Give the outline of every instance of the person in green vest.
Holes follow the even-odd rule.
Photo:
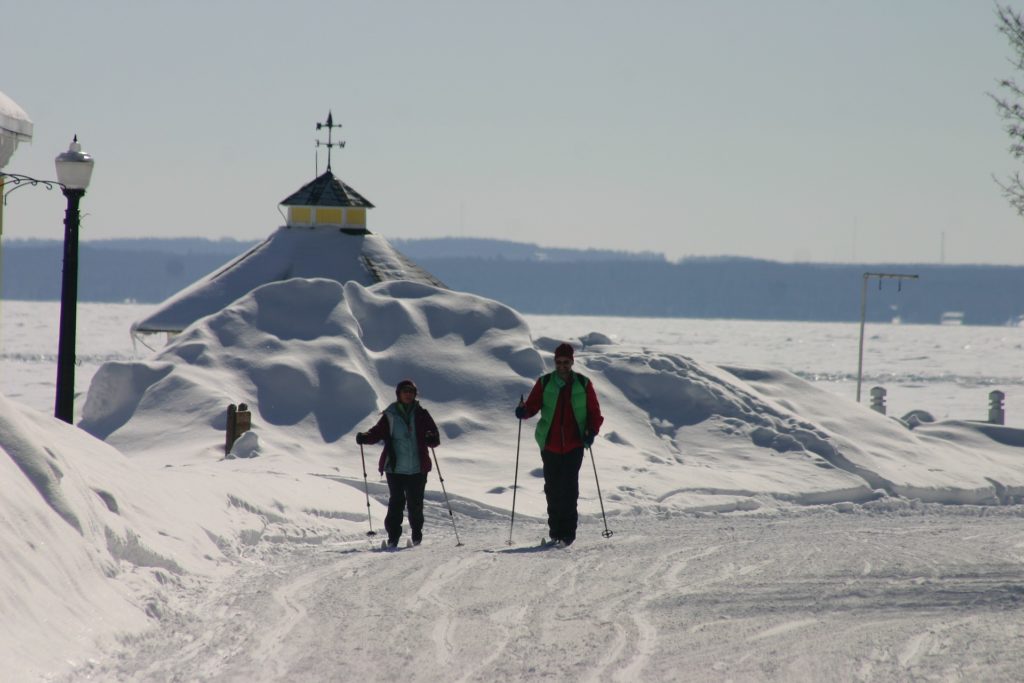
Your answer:
[[[413,380],[405,379],[398,383],[396,390],[396,401],[387,407],[376,424],[369,431],[357,433],[356,440],[359,445],[385,442],[378,464],[379,472],[385,474],[390,494],[387,513],[384,524],[388,535],[387,547],[397,548],[403,530],[402,526],[404,509],[407,505],[413,545],[419,545],[422,539],[424,519],[423,508],[425,487],[428,473],[433,467],[428,449],[441,445],[437,427],[429,412],[417,402],[418,390]]]
[[[584,448],[590,448],[603,422],[598,399],[592,382],[582,374],[573,371],[575,349],[567,343],[561,343],[554,352],[555,371],[544,375],[538,379],[525,402],[521,400],[514,412],[518,419],[528,419],[540,412],[541,416],[535,431],[535,438],[541,450],[547,507],[550,543],[568,546],[575,542],[578,519],[579,473],[584,455]]]

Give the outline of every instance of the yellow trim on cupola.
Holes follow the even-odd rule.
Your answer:
[[[346,212],[346,216],[345,227],[352,227],[365,228],[367,221],[366,208],[349,208]]]
[[[312,214],[311,207],[305,206],[293,206],[288,208],[288,225],[312,225]]]
[[[360,207],[354,207],[348,208],[332,207],[289,206],[287,214],[287,226],[309,227],[326,226],[365,230],[367,223],[367,209]]]
[[[315,225],[342,225],[342,209],[337,207],[317,207],[315,211]]]

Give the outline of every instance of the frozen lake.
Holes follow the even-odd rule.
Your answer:
[[[937,418],[987,419],[988,393],[996,388],[1005,392],[1007,425],[1024,427],[1024,409],[1015,408],[1024,394],[1024,327],[1006,327],[868,324],[866,328],[862,398],[866,401],[871,386],[880,385],[888,390],[889,415],[901,416],[913,409],[927,410]],[[836,394],[855,399],[859,326],[854,323],[823,323],[762,321],[526,315],[535,337],[574,337],[597,331],[607,335],[617,342],[675,352],[712,363],[786,369]],[[0,391],[7,397],[46,412],[53,410],[59,304],[55,302],[0,301]],[[84,393],[100,364],[109,360],[144,358],[152,352],[143,346],[135,347],[128,331],[131,323],[152,311],[153,305],[84,303],[79,306],[76,416],[80,415]],[[155,337],[147,342],[159,348],[164,339]]]
[[[914,409],[925,409],[939,419],[987,419],[989,391],[1000,389],[1007,395],[1007,425],[1024,426],[1024,413],[1013,408],[1015,400],[1024,394],[1024,327],[867,324],[865,330],[864,373],[861,399],[867,401],[871,386],[884,386],[888,392],[889,415],[901,416]],[[535,336],[581,335],[591,331],[603,332],[619,342],[670,350],[712,363],[784,369],[852,401],[856,395],[859,325],[855,323],[817,323],[809,322],[558,316],[526,316]]]

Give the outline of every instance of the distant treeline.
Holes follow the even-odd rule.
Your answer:
[[[154,239],[81,241],[79,252],[79,301],[116,302],[132,300],[144,303],[161,301],[248,249],[254,243],[229,240],[187,239]],[[3,240],[2,247],[2,294],[4,299],[27,300],[56,300],[60,298],[63,249],[62,242],[47,240]]]
[[[631,252],[597,249],[575,249],[542,247],[535,244],[483,238],[458,238],[449,237],[428,239],[397,239],[389,240],[396,248],[418,261],[422,259],[494,259],[520,261],[561,262],[623,261],[666,262],[663,254],[651,252]]]
[[[898,287],[895,281],[869,282],[867,319],[884,322],[898,316],[907,323],[938,323],[944,312],[962,311],[965,324],[1002,325],[1024,314],[1024,267],[917,264],[836,264],[784,263],[742,258],[694,258],[672,263],[659,254],[542,248],[536,245],[494,240],[449,238],[393,241],[394,245],[454,289],[476,293],[506,303],[525,313],[834,321],[858,321],[863,272],[915,273],[921,278]],[[229,240],[175,239],[83,241],[80,252],[80,300],[159,302],[248,249],[254,242]],[[60,292],[62,247],[59,241],[3,241],[2,297],[9,299],[57,300]]]
[[[744,259],[690,259],[675,263],[600,262],[551,264],[470,259],[418,259],[419,263],[454,289],[471,291],[506,303],[522,312],[560,314],[821,321],[858,321],[864,271],[919,274],[920,279],[899,284],[887,279],[879,291],[877,280],[870,281],[867,296],[867,319],[886,322],[898,316],[906,323],[938,323],[945,311],[963,311],[965,324],[1002,325],[1024,312],[1024,267],[868,264],[842,265],[801,263],[794,264]]]

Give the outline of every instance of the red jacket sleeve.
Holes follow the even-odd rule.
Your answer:
[[[438,429],[436,424],[429,412],[422,408],[421,410],[423,425],[422,436],[425,446],[431,448],[435,448],[440,445],[440,441]],[[427,433],[431,434],[433,438],[427,439]]]
[[[543,398],[543,390],[541,380],[538,378],[525,402],[525,412],[524,419],[528,419],[536,414],[541,410]]]
[[[366,433],[368,437],[368,443],[374,444],[384,440],[389,433],[389,424],[386,416],[382,414],[378,422],[368,431]]]

